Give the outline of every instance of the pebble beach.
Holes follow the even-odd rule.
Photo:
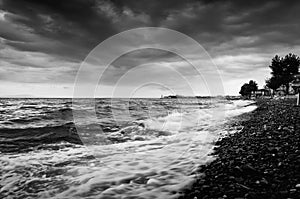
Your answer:
[[[241,115],[239,122],[233,123],[232,126],[243,126],[242,130],[217,141],[214,151],[211,155],[217,157],[214,161],[206,165],[200,167],[198,171],[201,177],[196,182],[191,189],[186,191],[184,195],[180,199],[229,198],[300,198],[300,112],[300,107],[295,105],[297,99],[280,99],[276,100],[268,99],[260,99],[256,101],[258,107],[255,111]]]

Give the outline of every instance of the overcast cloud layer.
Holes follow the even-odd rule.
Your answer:
[[[0,0],[0,96],[20,96],[67,97],[72,95],[73,83],[80,64],[92,49],[106,39],[113,35],[129,29],[143,27],[163,27],[173,29],[181,32],[196,40],[206,49],[221,73],[226,94],[237,95],[241,84],[250,79],[255,79],[261,87],[269,74],[268,65],[275,54],[284,55],[290,52],[300,55],[300,1],[258,0],[250,1],[210,0],[195,1],[177,0],[112,0],[108,1],[84,0]],[[165,79],[169,86],[178,94],[184,94],[185,87],[183,83],[171,78],[165,67],[172,67],[182,71],[183,76],[192,77],[193,69],[181,58],[173,53],[156,50],[147,49],[141,51],[133,52],[123,56],[114,62],[111,70],[105,74],[103,93],[111,89],[111,82],[113,78],[120,79],[125,71],[133,69],[137,65],[143,64],[148,67],[141,70],[137,70],[134,74],[137,79],[154,70],[153,77]],[[150,87],[146,96],[165,94],[162,88],[158,89],[154,86]],[[124,81],[122,86],[127,87],[133,86],[133,80]],[[198,87],[198,94],[209,94],[203,90],[203,85]],[[155,93],[155,89],[161,93]],[[124,47],[120,43],[120,48]],[[197,59],[197,55],[193,56]]]

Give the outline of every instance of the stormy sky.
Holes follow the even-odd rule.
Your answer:
[[[211,95],[215,76],[220,76],[223,88],[217,89],[220,94],[237,95],[241,85],[251,79],[256,80],[261,88],[270,72],[268,66],[272,58],[276,54],[283,56],[290,52],[300,55],[300,1],[253,0],[249,1],[217,0],[97,0],[0,0],[0,97],[72,97],[76,75],[82,63],[86,62],[89,66],[84,72],[86,76],[85,87],[89,86],[89,79],[91,75],[101,76],[101,80],[95,92],[95,96],[105,97],[111,96],[112,91],[119,91],[113,96],[120,97],[124,96],[149,97],[171,94],[194,95]],[[199,43],[207,55],[200,54],[182,40],[172,43],[172,48],[185,49],[186,54],[199,64],[193,66],[178,54],[161,49],[161,44],[157,42],[157,49],[143,48],[149,35],[137,35],[129,42],[113,42],[114,48],[108,45],[107,52],[101,52],[95,57],[88,56],[92,50],[96,48],[104,41],[121,32],[143,27],[158,27],[171,29],[183,34]],[[131,49],[132,46],[141,48],[116,58],[109,66],[101,65],[101,59],[107,54],[114,54],[111,49]],[[97,67],[102,68],[103,74],[97,74]],[[212,70],[211,65],[216,65],[217,70]],[[195,68],[201,68],[201,75]]]

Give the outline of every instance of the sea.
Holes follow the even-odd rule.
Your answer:
[[[205,98],[159,99],[43,99],[0,99],[0,198],[55,198],[62,199],[66,198],[129,199],[150,199],[155,198],[162,199],[177,198],[195,182],[202,174],[196,171],[200,165],[206,164],[216,158],[212,154],[215,142],[221,137],[239,131],[242,127],[229,125],[239,118],[241,114],[253,111],[256,107],[254,101],[216,97],[203,97]]]

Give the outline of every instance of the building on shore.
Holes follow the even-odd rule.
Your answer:
[[[272,96],[271,95],[271,91],[270,89],[262,88],[264,89],[259,89],[255,91],[252,91],[251,96],[251,98],[268,97]]]
[[[300,83],[300,74],[294,76],[294,80],[291,82],[290,87],[294,90],[294,94],[295,94],[299,93]]]

